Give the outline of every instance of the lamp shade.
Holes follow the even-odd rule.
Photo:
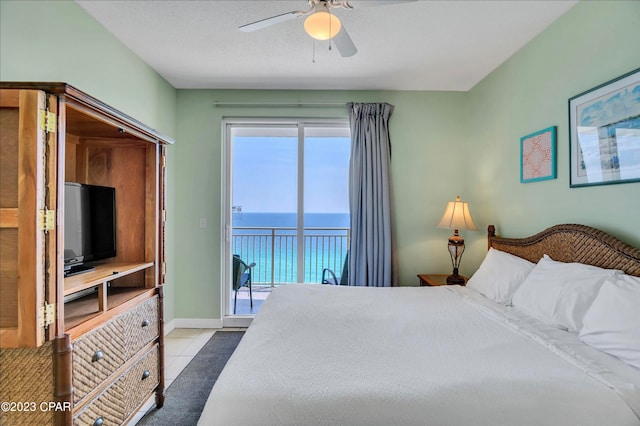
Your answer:
[[[440,228],[456,229],[461,230],[470,230],[477,231],[478,229],[471,216],[469,209],[468,203],[462,202],[459,196],[457,196],[456,201],[448,202],[444,213],[440,221],[437,226]]]
[[[305,19],[304,28],[308,35],[317,40],[327,40],[332,38],[337,35],[341,28],[341,21],[335,16],[326,11],[317,11]]]

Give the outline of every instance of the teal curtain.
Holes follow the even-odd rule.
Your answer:
[[[385,103],[348,103],[348,108],[352,142],[351,151],[349,179],[349,189],[351,224],[351,236],[349,252],[349,285],[366,286],[379,286],[384,287],[397,285],[394,267],[392,225],[390,172],[391,158],[391,147],[388,123],[393,109],[392,105]]]

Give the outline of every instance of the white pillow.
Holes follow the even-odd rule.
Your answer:
[[[505,304],[510,304],[514,292],[524,281],[527,276],[535,266],[535,264],[519,257],[496,249],[490,248],[482,263],[479,268],[468,281],[467,286],[480,293],[486,297],[498,303]]]
[[[584,325],[578,336],[584,343],[609,354],[623,361],[636,368],[640,369],[640,278],[621,274],[605,281],[592,305],[584,317]]]
[[[577,333],[582,327],[582,319],[596,297],[600,288],[606,279],[621,272],[578,263],[565,263],[555,261],[545,254],[513,296],[513,305],[528,314],[548,324]]]

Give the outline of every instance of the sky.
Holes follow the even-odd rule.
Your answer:
[[[297,137],[278,137],[235,136],[233,140],[233,206],[240,206],[243,212],[263,212],[268,213],[295,212],[297,203]],[[348,213],[348,175],[350,148],[350,139],[346,137],[325,137],[306,137],[304,145],[304,192],[306,213]]]

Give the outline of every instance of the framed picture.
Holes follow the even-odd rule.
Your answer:
[[[631,72],[569,99],[570,151],[570,187],[578,187],[619,183],[640,182],[640,69]]]
[[[552,126],[525,136],[520,139],[520,182],[525,183],[551,179],[556,179],[556,126]]]

